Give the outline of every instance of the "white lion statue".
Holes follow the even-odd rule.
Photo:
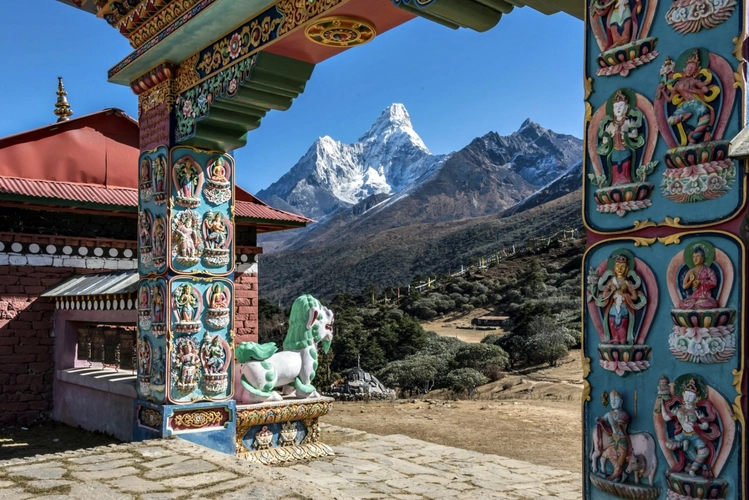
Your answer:
[[[235,399],[240,403],[252,403],[282,400],[282,395],[273,389],[283,386],[283,395],[290,395],[296,389],[296,398],[319,397],[319,393],[312,384],[318,365],[317,343],[322,343],[323,351],[327,353],[333,338],[332,327],[334,316],[332,312],[311,295],[303,295],[296,299],[292,306],[287,334],[283,344],[283,351],[279,352],[275,343],[258,344],[253,342],[243,342],[236,347]]]

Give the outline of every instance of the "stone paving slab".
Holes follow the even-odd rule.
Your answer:
[[[336,456],[307,463],[299,463],[282,467],[265,467],[209,450],[176,438],[115,445],[0,462],[0,500],[46,499],[51,500],[91,499],[124,500],[210,499],[229,500],[250,498],[260,500],[292,499],[331,500],[365,499],[440,500],[444,499],[569,500],[581,498],[581,475],[499,456],[458,449],[417,440],[403,435],[376,436],[358,431],[323,425],[323,442],[327,432],[345,444],[333,446]]]

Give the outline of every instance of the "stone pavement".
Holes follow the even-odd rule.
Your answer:
[[[308,463],[282,467],[267,467],[256,465],[176,439],[129,443],[5,461],[0,461],[0,500],[20,500],[31,498],[50,500],[67,499],[107,500],[112,499],[274,499],[443,499],[452,498],[475,499],[498,499],[569,500],[581,498],[581,478],[578,474],[501,457],[433,444],[400,435],[378,436],[350,429],[322,425],[321,439],[343,444],[333,445],[337,456]]]

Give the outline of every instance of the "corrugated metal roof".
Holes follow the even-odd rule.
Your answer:
[[[243,217],[263,219],[296,222],[307,224],[314,221],[305,217],[287,212],[262,204],[237,201],[235,207],[235,214],[239,217]]]
[[[112,188],[101,186],[70,183],[54,181],[36,180],[6,177],[0,177],[0,193],[19,195],[32,197],[49,198],[86,203],[125,206],[138,206],[138,193],[136,189],[122,188]]]
[[[137,208],[138,204],[138,190],[130,188],[113,188],[103,186],[6,177],[0,176],[0,194],[6,194],[69,201],[83,203],[130,207]],[[313,221],[308,218],[273,208],[259,201],[255,202],[236,201],[236,216],[264,220],[290,222],[305,224]]]
[[[55,285],[41,294],[41,296],[50,297],[84,296],[101,295],[110,295],[131,293],[136,291],[138,286],[139,276],[136,270],[125,270],[105,273],[74,275]]]

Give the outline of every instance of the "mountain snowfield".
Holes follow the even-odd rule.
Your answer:
[[[408,112],[403,104],[394,104],[385,109],[369,130],[362,135],[356,143],[344,144],[328,136],[320,137],[293,167],[275,183],[257,193],[258,198],[273,204],[278,198],[308,217],[319,219],[341,206],[351,206],[374,194],[393,194],[399,192],[437,167],[445,157],[440,155],[432,155],[422,140],[414,130]]]

